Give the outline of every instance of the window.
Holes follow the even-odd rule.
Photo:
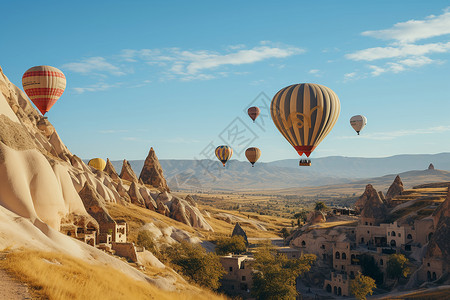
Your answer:
[[[301,244],[303,248],[306,244],[305,241],[302,241]]]
[[[401,237],[401,233],[398,233],[398,237]]]
[[[342,259],[345,260],[346,258],[346,253],[342,253]]]
[[[430,267],[430,263],[427,263],[427,266]]]
[[[383,259],[380,259],[380,265],[383,265],[384,263]]]
[[[229,271],[232,272],[233,271],[233,267],[229,267]]]
[[[246,281],[246,276],[242,276],[242,281]]]
[[[435,271],[434,273],[433,271],[432,276],[433,281],[435,281],[437,278]]]
[[[408,234],[407,237],[407,239],[412,239],[412,235],[410,234]]]
[[[388,234],[389,237],[391,235],[389,231]]]
[[[367,231],[368,234],[370,234],[370,231]]]
[[[390,244],[392,247],[396,247],[396,241],[395,240],[391,240]]]
[[[391,234],[391,236],[396,236],[396,235],[395,231],[392,231]]]
[[[340,253],[338,252],[335,253],[335,258],[338,259],[340,259]]]
[[[368,225],[368,222],[365,222],[365,225]]]

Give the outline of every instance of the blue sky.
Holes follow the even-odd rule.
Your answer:
[[[266,116],[254,125],[244,111],[253,102],[264,107],[278,90],[290,84],[308,82],[323,84],[336,92],[341,102],[341,114],[333,130],[311,156],[318,157],[334,155],[376,157],[407,153],[437,153],[450,151],[450,74],[449,70],[450,36],[450,3],[443,1],[283,1],[160,1],[9,1],[2,4],[0,65],[13,83],[21,87],[21,76],[29,68],[36,65],[49,65],[57,67],[65,73],[67,80],[66,91],[47,115],[70,150],[82,158],[100,157],[114,159],[144,159],[152,145],[160,159],[188,159],[213,157],[212,148],[228,141],[235,150],[234,158],[244,160],[243,149],[248,145],[262,149],[262,162],[299,157]],[[361,136],[357,136],[349,124],[350,117],[357,114],[366,115],[368,123]]]

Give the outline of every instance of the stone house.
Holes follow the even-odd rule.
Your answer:
[[[245,255],[229,255],[227,256],[221,256],[220,261],[222,265],[226,272],[221,280],[221,289],[229,295],[236,296],[240,296],[244,298],[250,298],[250,291],[253,285],[252,274],[254,270],[252,266],[254,259]]]
[[[342,273],[332,272],[331,274],[331,278],[329,281],[328,279],[324,281],[324,284],[323,289],[330,293],[332,293],[337,296],[349,296],[350,294],[350,281],[347,275]]]

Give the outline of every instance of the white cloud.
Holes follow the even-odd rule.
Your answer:
[[[445,126],[441,126],[431,127],[423,129],[407,129],[394,131],[365,134],[358,136],[353,135],[349,136],[338,137],[341,139],[352,139],[356,138],[360,139],[379,140],[391,140],[402,137],[406,136],[410,136],[426,134],[436,134],[450,131],[450,125]]]
[[[344,81],[347,81],[352,80],[357,78],[357,72],[350,72],[352,73],[348,73],[344,74]]]
[[[90,58],[84,59],[79,62],[68,63],[63,65],[62,68],[75,72],[84,74],[100,72],[105,72],[109,73],[113,75],[125,75],[125,72],[121,71],[120,68],[106,61],[106,59],[102,57],[92,57]]]
[[[390,40],[395,40],[402,43],[412,43],[424,39],[445,35],[450,34],[450,11],[448,7],[440,16],[431,15],[422,20],[410,20],[405,22],[401,22],[394,25],[391,28],[382,30],[368,31],[363,32],[362,35],[374,37],[379,39]]]
[[[384,46],[368,48],[344,55],[346,58],[355,61],[365,61],[370,62],[380,60],[387,60],[389,61],[376,65],[372,64],[367,66],[370,70],[369,74],[373,76],[379,76],[385,73],[398,73],[409,70],[412,68],[417,68],[436,63],[443,63],[443,61],[430,58],[432,54],[443,54],[450,53],[450,43],[448,40],[422,44],[416,44],[413,42],[429,38],[442,36],[450,34],[450,11],[448,7],[441,15],[437,16],[432,15],[427,17],[423,20],[412,20],[395,24],[390,29],[363,32],[362,35],[374,37],[379,39],[390,40],[394,42]]]
[[[121,85],[121,83],[111,84],[103,83],[99,83],[97,84],[84,87],[76,87],[72,89],[76,92],[76,93],[81,94],[85,92],[91,92],[104,91],[112,88],[117,87]]]
[[[422,56],[427,54],[438,53],[445,53],[450,51],[450,42],[445,43],[433,43],[421,45],[410,44],[404,45],[395,46],[381,47],[370,48],[354,52],[346,55],[347,58],[352,60],[359,61],[363,60],[366,61],[372,61],[380,59],[393,58],[399,58],[411,56]]]

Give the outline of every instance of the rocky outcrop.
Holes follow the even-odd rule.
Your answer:
[[[105,168],[103,171],[109,175],[113,180],[118,180],[119,178],[119,176],[116,171],[114,167],[110,161],[108,157],[107,160]]]
[[[88,213],[97,221],[101,229],[103,224],[111,223],[115,223],[111,216],[109,215],[101,197],[91,185],[87,181],[79,192],[79,195],[82,200],[85,207]]]
[[[233,228],[232,236],[238,235],[243,237],[247,246],[248,246],[248,239],[246,233],[242,227],[240,225],[238,221],[235,225],[234,230]]]
[[[445,264],[444,269],[447,270],[450,265],[450,191],[449,191],[446,199],[435,211],[432,215],[435,223],[436,230],[431,239],[428,245],[427,251],[425,257],[435,259],[439,259]]]
[[[122,200],[125,202],[131,203],[131,199],[129,195],[127,190],[125,188],[121,179],[119,177],[119,182],[117,184],[117,191],[119,194]]]
[[[144,163],[141,173],[139,177],[146,184],[148,184],[162,191],[169,191],[166,180],[163,175],[163,171],[158,159],[153,148],[151,148],[147,157]]]
[[[433,164],[431,162],[429,166],[428,165],[428,170],[434,170],[435,169]]]
[[[309,214],[307,219],[308,223],[313,224],[321,223],[326,222],[326,214],[321,211],[314,210]]]
[[[404,188],[401,178],[397,175],[394,181],[389,188],[386,194],[386,199],[390,205],[392,198],[393,198],[398,195],[402,195]]]
[[[130,196],[131,202],[132,203],[145,208],[146,207],[145,202],[140,192],[136,182],[132,182],[132,183],[128,191],[128,195]]]
[[[188,203],[194,207],[197,207],[197,204],[193,196],[189,195],[188,194],[185,198],[185,199]]]
[[[359,199],[358,198],[357,204],[361,209],[360,223],[364,224],[366,223],[372,225],[378,225],[386,219],[388,210],[386,206],[381,199],[379,195],[375,189],[370,183],[366,187],[365,191]]]
[[[131,166],[129,162],[125,159],[123,161],[122,169],[120,174],[120,178],[126,180],[130,182],[138,182],[138,179]]]

